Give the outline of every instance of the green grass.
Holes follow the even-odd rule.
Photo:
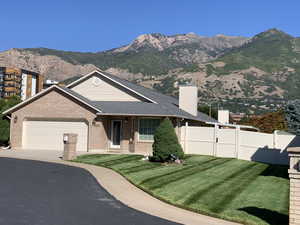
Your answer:
[[[113,169],[121,174],[134,184],[145,191],[162,200],[177,206],[204,214],[246,224],[271,224],[283,225],[288,224],[289,184],[287,170],[288,168],[284,166],[278,166],[227,158],[218,158],[209,156],[187,155],[183,165],[153,163],[146,161],[142,161],[142,156],[138,155],[120,155],[96,154],[94,155],[86,155],[78,157],[75,161],[85,163],[101,166]]]

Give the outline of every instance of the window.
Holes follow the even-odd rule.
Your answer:
[[[154,139],[154,135],[155,131],[159,125],[160,123],[160,119],[140,119],[139,122],[139,140],[148,140],[150,141]]]

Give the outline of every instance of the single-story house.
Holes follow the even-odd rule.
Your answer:
[[[197,124],[208,122],[215,122],[215,120],[204,114],[197,111],[197,88],[192,86],[184,86],[180,87],[179,101],[172,97],[161,94],[155,91],[135,84],[99,70],[95,70],[70,84],[65,87],[55,85],[48,88],[4,112],[11,120],[10,144],[13,149],[18,150],[34,149],[41,150],[63,150],[63,133],[78,133],[77,151],[108,150],[114,150],[147,154],[152,152],[152,145],[154,132],[163,118],[169,117],[173,123],[176,133],[180,135],[180,128],[186,121]]]

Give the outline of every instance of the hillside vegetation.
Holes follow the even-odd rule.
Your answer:
[[[300,98],[300,92],[298,88],[300,84],[300,38],[296,38],[277,29],[271,29],[258,34],[251,38],[220,35],[209,37],[200,36],[193,33],[172,35],[169,36],[155,33],[141,35],[128,45],[102,52],[73,52],[42,48],[12,49],[8,51],[0,52],[0,65],[15,66],[42,73],[48,78],[61,81],[71,77],[87,74],[97,67],[101,69],[144,86],[155,89],[166,94],[177,95],[178,91],[178,85],[185,83],[191,83],[197,85],[199,89],[200,102],[208,103],[221,104],[229,107],[233,112],[260,113],[277,110],[285,104],[286,100]],[[236,101],[245,103],[236,105]]]
[[[234,73],[237,71],[242,71],[254,67],[262,71],[261,73],[248,71],[243,74],[245,81],[241,83],[246,96],[254,95],[257,94],[256,87],[261,86],[267,87],[260,91],[263,96],[266,95],[266,92],[271,93],[279,89],[285,90],[284,91],[283,97],[290,98],[300,97],[300,93],[298,88],[300,84],[300,38],[295,38],[281,31],[274,29],[272,29],[259,34],[243,45],[234,49],[233,49],[217,59],[213,62],[220,62],[224,63],[224,66],[216,67],[211,63],[206,65],[207,73],[209,75],[226,76]],[[280,97],[280,95],[274,93],[275,97]]]

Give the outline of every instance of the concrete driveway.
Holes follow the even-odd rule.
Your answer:
[[[60,164],[37,161],[8,158],[0,156],[0,177],[1,181],[0,194],[0,224],[11,225],[91,225],[101,224],[106,225],[114,224],[131,225],[149,224],[150,225],[169,224],[176,224],[176,223],[143,213],[128,207],[117,200],[99,185],[94,177],[86,170],[79,168]],[[56,157],[52,151],[52,157]]]

